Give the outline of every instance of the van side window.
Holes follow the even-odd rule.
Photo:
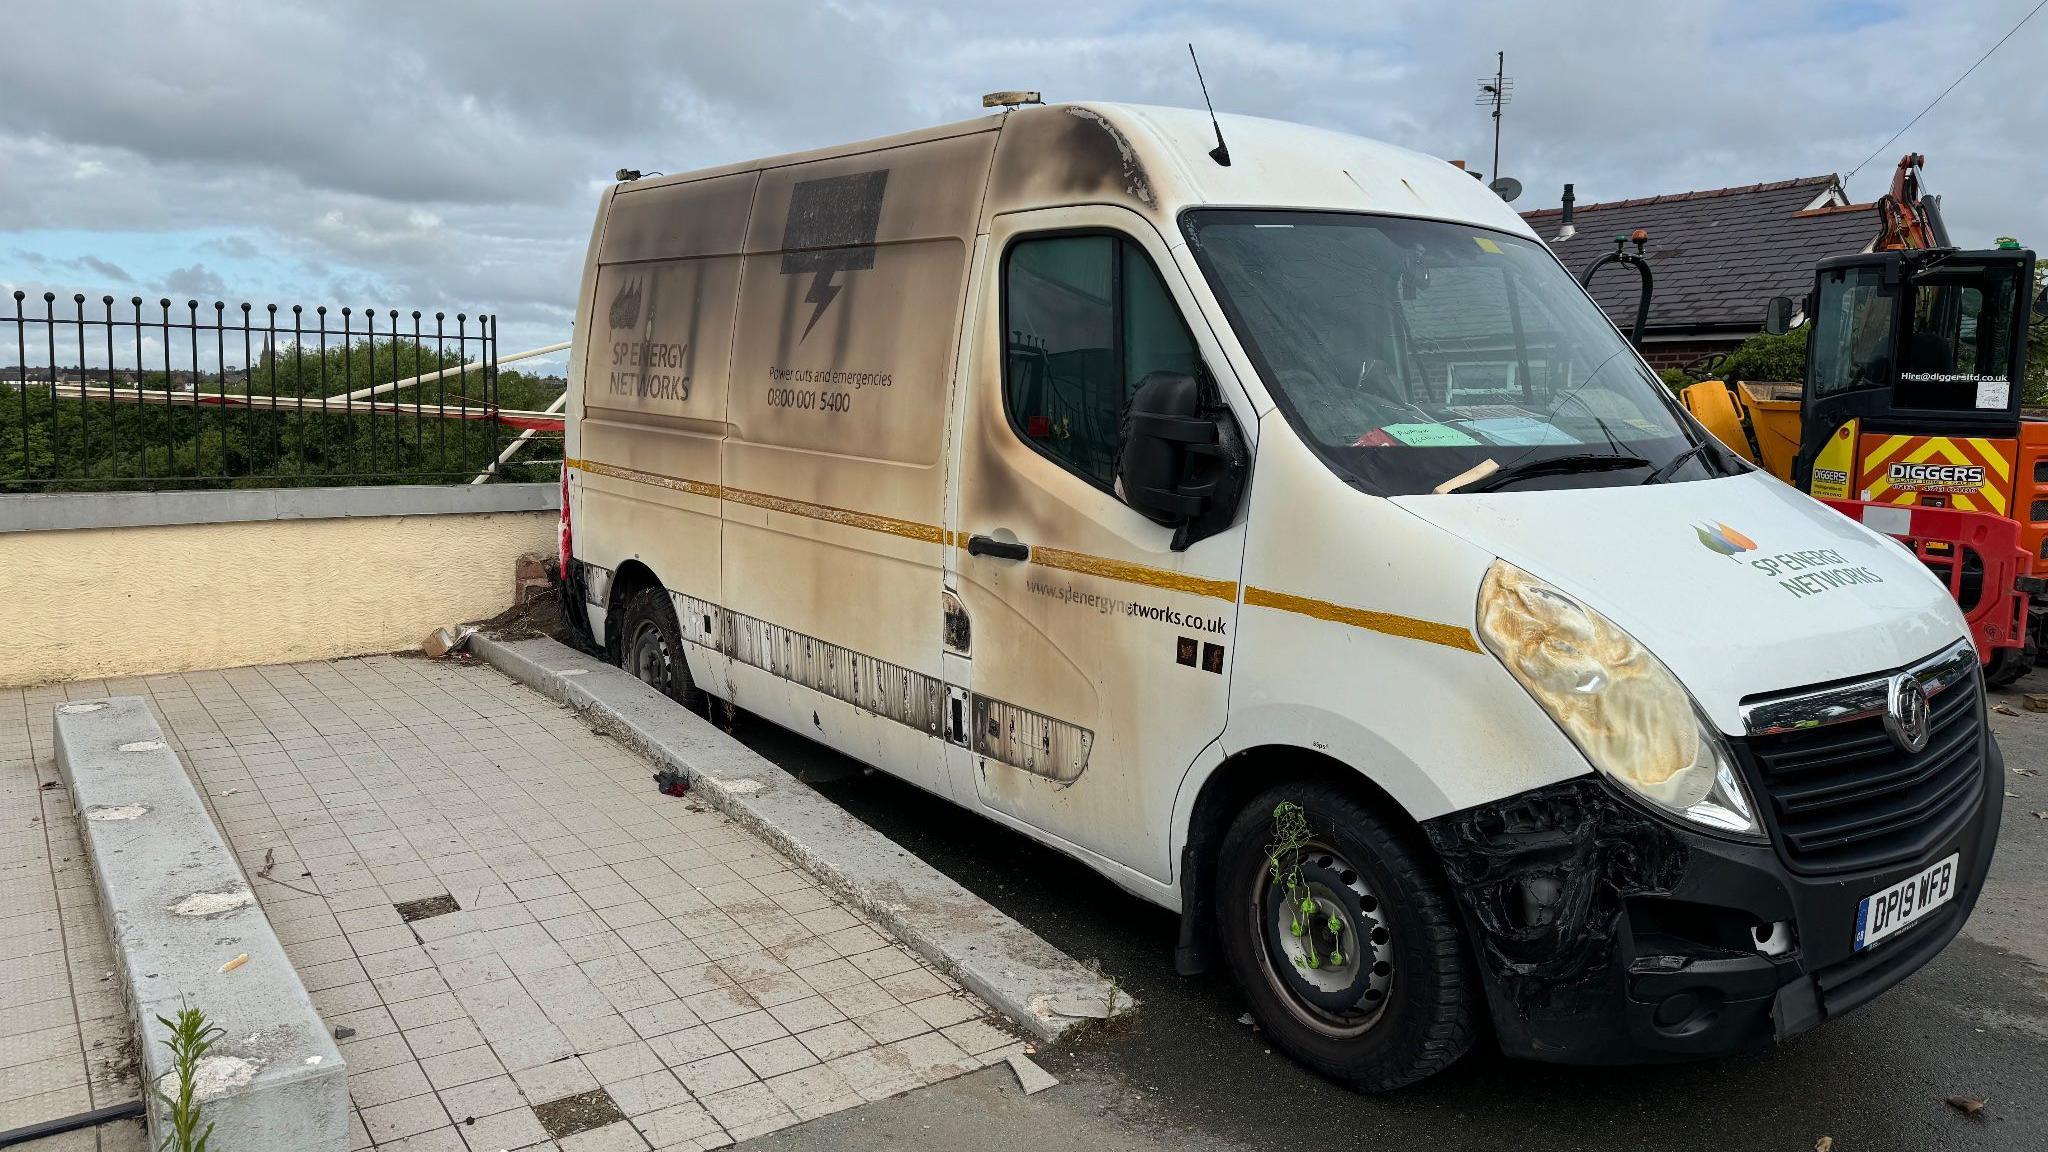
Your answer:
[[[1161,277],[1141,247],[1117,236],[1090,233],[1021,241],[1009,249],[1004,276],[1005,407],[1016,432],[1043,453],[1105,490],[1112,486],[1123,405],[1140,380],[1154,371],[1194,373],[1198,357],[1195,345]]]

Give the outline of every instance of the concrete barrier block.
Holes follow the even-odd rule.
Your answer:
[[[226,1031],[198,1071],[204,1121],[215,1125],[212,1148],[346,1152],[349,1103],[345,1064],[257,901],[250,884],[141,697],[117,697],[56,705],[54,730],[58,767],[72,794],[93,869],[104,920],[135,1023],[152,1146],[162,1139],[167,1116],[151,1087],[174,1090],[167,1030],[158,1020],[195,1007]]]

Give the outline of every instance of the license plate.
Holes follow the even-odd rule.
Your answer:
[[[1917,874],[1870,895],[1860,902],[1856,924],[1855,949],[1860,951],[1908,927],[1953,898],[1956,890],[1959,854],[1952,854]]]

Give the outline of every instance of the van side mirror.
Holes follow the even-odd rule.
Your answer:
[[[1193,375],[1156,371],[1141,379],[1125,408],[1116,474],[1117,493],[1128,505],[1159,524],[1176,527],[1171,549],[1179,551],[1227,526],[1234,517],[1249,462],[1240,431],[1225,405]]]
[[[1771,298],[1767,305],[1763,328],[1766,334],[1774,336],[1783,335],[1791,329],[1794,312],[1794,301],[1788,296],[1781,295]]]
[[[2048,285],[2044,285],[2041,291],[2035,298],[2032,305],[2032,313],[2033,321],[2039,323],[2048,323]]]

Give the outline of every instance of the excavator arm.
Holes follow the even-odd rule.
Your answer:
[[[1925,192],[1920,174],[1926,158],[1921,153],[1907,153],[1897,163],[1890,191],[1878,200],[1876,210],[1880,220],[1880,230],[1873,247],[1877,251],[1952,247],[1939,211],[1939,198]]]

